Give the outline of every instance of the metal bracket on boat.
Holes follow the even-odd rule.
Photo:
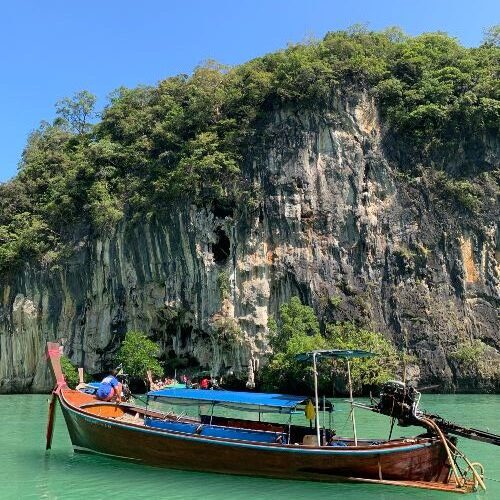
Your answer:
[[[484,468],[482,464],[478,462],[471,462],[473,463],[468,463],[468,466],[464,473],[465,477],[467,477],[469,473],[470,472],[473,478],[474,486],[477,490],[478,483],[479,484],[475,474],[479,474],[480,479],[481,478],[484,482],[485,475],[484,477]],[[476,468],[480,469],[479,473],[475,470]],[[481,485],[483,489],[486,489],[486,487]]]
[[[484,482],[484,468],[481,464],[470,462],[467,458],[445,435],[438,425],[430,418],[420,416],[419,420],[438,435],[442,442],[448,456],[448,458],[457,489],[465,489],[471,480],[468,477],[469,470],[472,475],[473,486],[477,489],[478,484],[485,492],[486,486]],[[456,458],[457,456],[464,460],[468,467],[465,471],[462,471],[458,465]],[[476,470],[476,467],[480,469],[481,473]]]

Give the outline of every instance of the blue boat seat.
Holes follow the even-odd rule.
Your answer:
[[[194,423],[182,422],[163,420],[147,418],[145,420],[145,425],[147,426],[171,431],[189,433],[193,433],[197,430],[198,425]]]
[[[151,427],[170,431],[196,434],[208,437],[212,437],[230,439],[269,443],[278,443],[286,444],[286,434],[281,432],[255,430],[217,426],[203,425],[203,424],[146,418],[145,425]]]

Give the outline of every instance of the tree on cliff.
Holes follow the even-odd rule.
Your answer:
[[[311,367],[294,359],[297,354],[318,349],[360,349],[375,352],[378,357],[352,361],[353,384],[356,391],[360,391],[365,386],[378,385],[395,376],[400,366],[398,354],[395,348],[382,334],[357,326],[353,323],[347,322],[326,325],[325,333],[321,334],[319,322],[312,308],[302,304],[298,297],[294,297],[280,307],[278,321],[271,318],[269,322],[270,334],[270,345],[273,351],[268,364],[262,370],[262,382],[269,389],[287,392],[310,390],[312,385]],[[324,362],[319,365],[319,381],[322,391],[327,392],[331,386],[332,376],[345,378],[345,361]]]
[[[90,127],[90,120],[95,117],[94,109],[97,97],[86,90],[76,92],[72,98],[67,97],[61,100],[56,103],[56,113],[58,117],[55,124],[66,126],[70,131],[80,135],[89,131]]]
[[[379,385],[395,376],[401,367],[401,357],[392,343],[379,333],[356,325],[352,322],[340,322],[326,325],[325,336],[329,345],[339,349],[356,349],[367,350],[376,353],[377,357],[362,359],[355,359],[350,363],[354,390],[360,391],[364,386]],[[345,372],[345,362],[335,362],[335,372]]]
[[[77,368],[72,364],[68,357],[62,355],[60,361],[62,371],[64,375],[66,382],[70,388],[75,388],[79,382],[79,377]]]
[[[443,33],[427,33],[411,38],[395,28],[376,33],[359,26],[348,30],[327,33],[323,39],[305,44],[296,44],[230,69],[213,62],[197,67],[190,76],[180,75],[161,81],[157,87],[120,88],[113,93],[97,124],[90,126],[96,98],[85,90],[56,104],[58,118],[31,134],[21,160],[18,177],[6,185],[0,184],[0,272],[12,269],[14,264],[37,258],[48,264],[70,250],[75,227],[87,227],[89,232],[109,232],[124,216],[138,220],[149,218],[184,199],[206,207],[257,207],[262,200],[258,187],[251,183],[243,166],[251,164],[259,145],[268,143],[265,121],[279,109],[311,110],[329,115],[336,101],[362,92],[376,100],[395,162],[405,175],[420,177],[422,165],[445,176],[435,193],[469,212],[487,209],[487,203],[477,203],[477,198],[495,190],[495,174],[486,171],[474,154],[481,149],[481,139],[497,136],[500,128],[500,109],[498,28],[491,28],[481,46],[469,48]]]
[[[128,331],[118,352],[117,359],[123,366],[123,370],[128,374],[145,380],[147,371],[151,371],[154,375],[163,375],[163,370],[157,358],[159,354],[159,348],[157,344],[149,339],[144,332],[137,331]]]
[[[267,389],[288,392],[309,388],[311,380],[311,368],[303,363],[295,361],[295,355],[302,352],[326,347],[326,343],[320,332],[319,322],[312,308],[302,304],[298,297],[292,297],[290,301],[281,305],[277,321],[273,318],[269,319],[270,338],[269,342],[273,352],[267,365],[263,367],[261,376],[263,384]]]
[[[500,47],[500,25],[496,25],[492,26],[485,30],[484,35],[483,44],[487,45],[492,46]]]

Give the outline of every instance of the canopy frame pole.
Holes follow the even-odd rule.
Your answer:
[[[324,394],[322,398],[323,399],[322,404],[323,402],[322,413],[323,421],[322,432],[323,436],[322,443],[325,444],[326,444],[326,431],[325,433],[326,425],[326,418],[325,414],[326,406],[326,399]]]
[[[333,365],[333,360],[332,363],[331,370],[332,390],[332,401],[333,401],[335,397],[335,381]],[[329,411],[329,420],[330,440],[333,436],[332,429],[333,424],[332,423],[332,414],[334,407],[334,403],[332,402],[332,406]]]
[[[320,435],[319,406],[319,401],[318,403],[319,398],[318,393],[318,379],[317,364],[316,357],[317,353],[315,351],[313,354],[313,363],[314,379],[315,401],[315,407],[316,413],[315,418],[316,422],[316,426],[317,446],[319,447],[321,446]]]
[[[288,429],[288,435],[287,444],[292,444],[290,443],[291,439],[291,429],[292,415],[292,411],[291,409],[289,414]]]
[[[390,441],[392,437],[393,430],[395,422],[395,418],[392,418],[391,421],[390,431],[389,433],[388,440]]]
[[[351,410],[351,417],[353,429],[354,439],[354,445],[357,446],[357,436],[356,425],[354,407],[353,392],[351,374],[350,365],[350,361],[348,358],[347,362],[348,374],[349,391]]]

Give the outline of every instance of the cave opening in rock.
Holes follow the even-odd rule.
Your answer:
[[[219,265],[224,265],[227,261],[229,257],[230,253],[230,241],[226,233],[222,228],[218,228],[215,232],[217,238],[216,242],[212,246],[212,250],[215,263]]]
[[[229,203],[225,203],[221,201],[215,201],[212,206],[212,211],[215,217],[218,218],[223,219],[227,217],[234,217],[234,207]]]

